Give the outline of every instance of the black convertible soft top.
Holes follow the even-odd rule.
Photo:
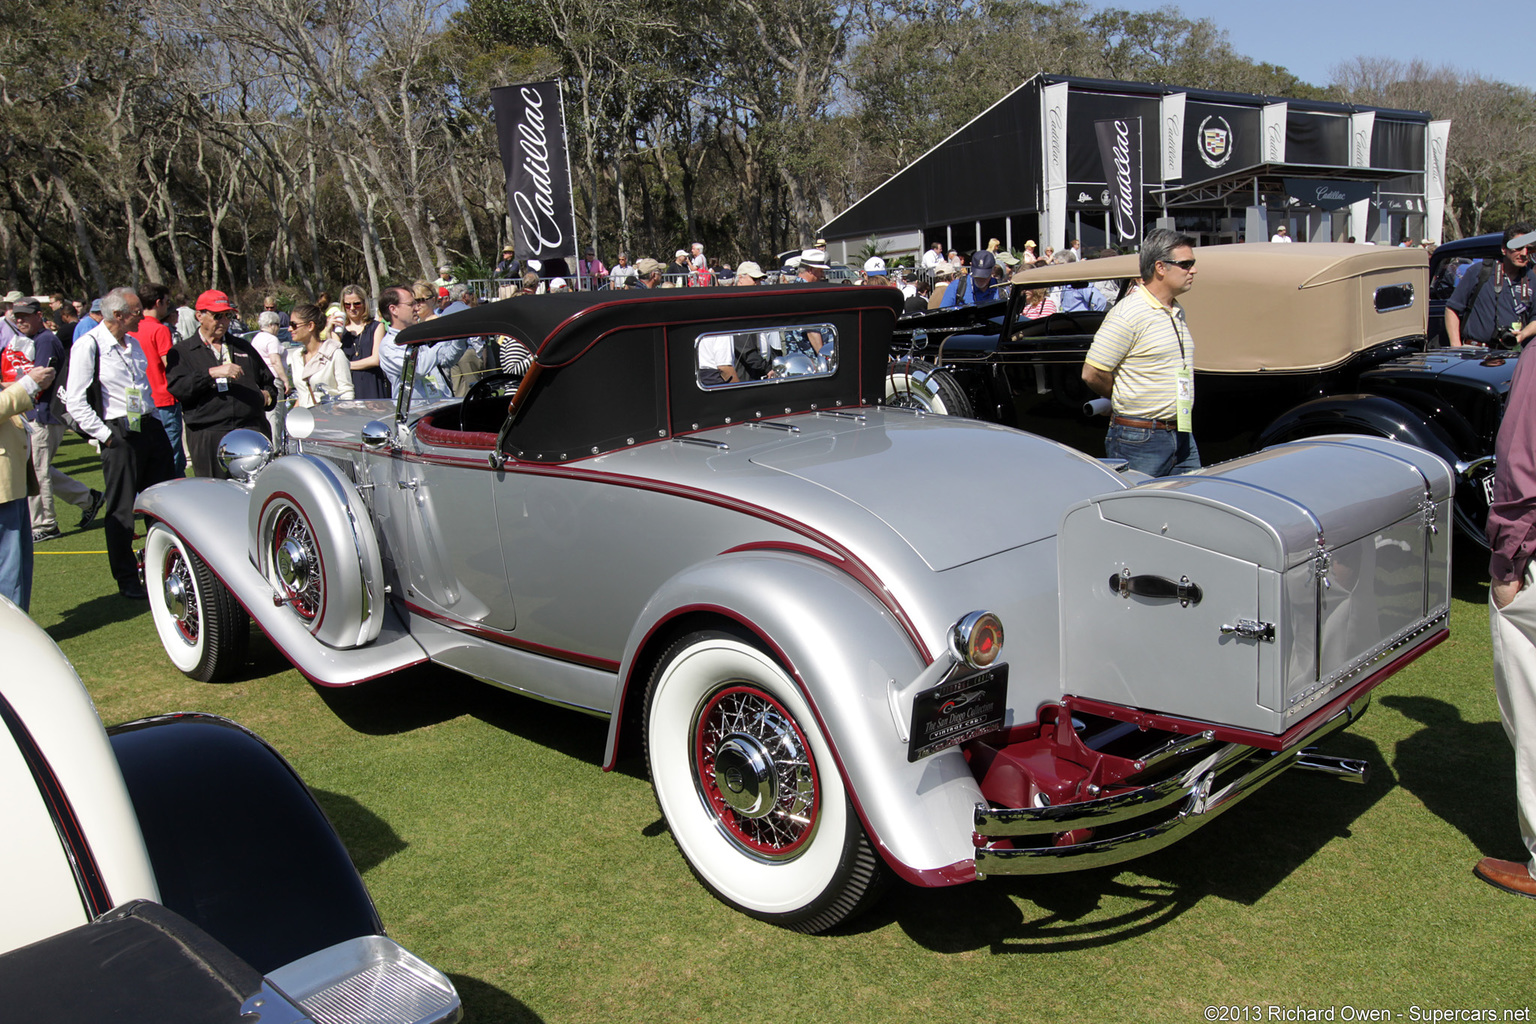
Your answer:
[[[859,307],[889,307],[893,317],[901,312],[903,299],[897,288],[820,285],[607,290],[592,292],[568,292],[504,299],[411,326],[398,335],[396,341],[404,346],[465,337],[506,334],[526,344],[540,364],[551,368],[569,363],[601,335],[621,328],[731,320],[769,316],[807,316]]]
[[[457,412],[442,411],[433,422],[469,432],[501,431],[500,451],[526,461],[564,461],[745,420],[882,403],[892,331],[904,301],[896,287],[818,285],[612,291],[521,297],[503,300],[409,327],[397,337],[401,344],[420,344],[468,336],[511,335],[534,351],[534,366],[522,379],[512,400],[477,395],[473,388]],[[706,335],[811,327],[829,327],[837,339],[837,371],[713,389],[700,386],[696,345]]]

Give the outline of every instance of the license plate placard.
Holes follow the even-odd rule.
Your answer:
[[[995,731],[1003,724],[1006,708],[1008,666],[1003,664],[946,681],[915,696],[910,720],[908,760],[914,762],[943,749]]]

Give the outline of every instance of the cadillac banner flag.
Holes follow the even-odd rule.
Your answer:
[[[1137,245],[1141,239],[1143,218],[1143,185],[1141,117],[1098,120],[1095,124],[1101,159],[1103,165],[1109,200],[1112,230],[1111,244],[1120,246]]]
[[[508,200],[517,255],[540,260],[577,256],[570,173],[560,83],[552,81],[500,87],[492,90],[500,151],[506,175]]]

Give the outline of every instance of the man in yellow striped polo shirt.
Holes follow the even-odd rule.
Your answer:
[[[1195,277],[1194,238],[1164,229],[1148,232],[1139,251],[1142,286],[1123,298],[1107,313],[1086,357],[1081,377],[1095,393],[1110,398],[1113,412],[1105,443],[1107,457],[1125,459],[1131,468],[1155,476],[1185,473],[1200,468],[1199,453],[1192,434],[1194,344],[1177,297],[1192,288]]]

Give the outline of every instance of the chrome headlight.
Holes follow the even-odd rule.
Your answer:
[[[969,667],[980,669],[988,667],[998,660],[1003,644],[1003,629],[997,615],[984,611],[973,611],[960,619],[952,628],[951,643],[954,653]]]
[[[271,460],[272,452],[271,442],[266,436],[255,430],[242,428],[234,430],[225,435],[220,443],[217,454],[220,463],[231,477],[242,483],[251,483],[259,472]]]

